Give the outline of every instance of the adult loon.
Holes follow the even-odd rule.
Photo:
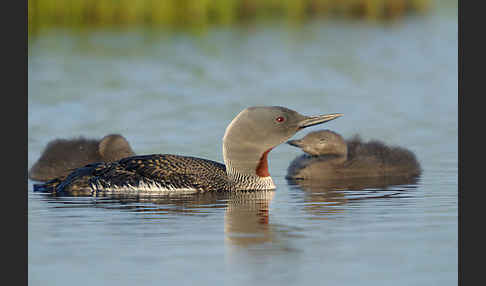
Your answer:
[[[35,162],[28,174],[30,179],[38,181],[48,181],[56,178],[65,177],[73,170],[84,166],[91,163],[100,162],[112,162],[117,161],[123,158],[135,155],[127,140],[122,135],[116,134],[111,134],[104,136],[101,140],[95,139],[89,139],[82,137],[67,139],[57,139],[53,140],[48,143],[39,159]]]
[[[343,179],[386,176],[389,177],[415,177],[421,174],[421,167],[414,154],[410,151],[404,148],[396,146],[387,146],[383,142],[376,140],[365,142],[357,135],[346,141],[337,133],[330,130],[320,130],[308,134],[301,139],[287,141],[287,144],[300,148],[306,153],[293,160],[289,166],[287,172],[286,179]]]
[[[97,194],[153,194],[169,192],[192,192],[246,190],[264,190],[275,189],[275,185],[269,173],[267,157],[269,152],[278,145],[283,143],[301,129],[326,122],[342,116],[338,113],[313,116],[304,116],[293,110],[278,106],[256,106],[246,108],[237,115],[227,127],[223,139],[223,152],[224,164],[205,159],[180,155],[158,154],[128,157],[111,163],[98,162],[77,169],[68,175],[66,179],[54,179],[44,184],[34,185],[34,191],[42,191],[59,193],[63,192]]]

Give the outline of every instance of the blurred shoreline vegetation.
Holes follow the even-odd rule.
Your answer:
[[[377,21],[385,21],[398,19],[410,13],[423,13],[429,10],[432,0],[28,0],[28,34],[35,33],[43,28],[54,27],[108,27],[141,25],[152,26],[162,26],[170,28],[189,27],[204,27],[210,25],[226,25],[257,20],[262,20],[282,18],[293,22],[298,22],[314,18],[344,17]]]

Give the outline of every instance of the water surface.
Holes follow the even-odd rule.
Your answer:
[[[328,127],[348,138],[357,132],[365,139],[380,139],[389,144],[407,147],[415,153],[423,169],[423,175],[415,183],[386,186],[378,184],[364,188],[354,184],[344,187],[290,185],[285,178],[287,165],[301,152],[296,148],[286,145],[277,146],[269,155],[269,170],[278,188],[274,191],[255,194],[207,195],[144,199],[105,197],[53,197],[32,192],[32,181],[28,181],[28,272],[30,285],[173,285],[211,285],[218,283],[235,285],[457,285],[457,19],[455,11],[444,9],[424,17],[412,17],[391,25],[343,21],[315,21],[296,27],[276,23],[263,26],[212,28],[202,34],[142,29],[81,31],[53,30],[30,40],[28,66],[28,166],[32,166],[49,140],[83,135],[100,138],[109,133],[122,133],[138,154],[169,153],[197,156],[222,162],[222,136],[227,125],[238,112],[250,105],[282,105],[308,115],[322,113],[344,113],[343,117],[323,125],[309,128],[294,136],[299,138],[312,131]]]

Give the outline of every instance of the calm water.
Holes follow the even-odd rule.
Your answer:
[[[423,18],[413,17],[393,25],[340,21],[317,21],[297,27],[279,24],[251,27],[213,28],[203,34],[175,33],[144,29],[73,32],[56,30],[31,39],[29,44],[28,79],[28,149],[29,168],[37,160],[46,144],[54,138],[79,136],[98,137],[117,132],[124,135],[138,154],[169,153],[197,156],[222,162],[222,136],[227,125],[238,112],[250,105],[283,105],[305,114],[342,112],[344,116],[325,125],[308,128],[294,137],[299,138],[311,131],[329,127],[347,137],[359,132],[364,139],[381,139],[387,143],[407,147],[416,154],[425,172],[416,184],[336,188],[328,186],[292,186],[285,180],[286,168],[301,151],[288,145],[281,145],[270,152],[270,172],[277,186],[276,191],[256,194],[208,195],[150,199],[71,197],[53,197],[32,192],[32,181],[28,182],[28,271],[30,285],[183,285],[224,283],[232,285],[456,285],[458,260],[457,75],[457,9],[441,9]]]

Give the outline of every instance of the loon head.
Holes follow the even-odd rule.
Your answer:
[[[287,141],[288,144],[299,148],[306,153],[310,155],[316,156],[325,155],[332,155],[347,156],[347,145],[342,136],[339,134],[330,130],[321,130],[319,131],[311,132],[302,138],[294,140]]]
[[[250,185],[247,180],[254,181],[266,181],[264,189],[274,188],[268,169],[267,155],[273,148],[287,140],[300,130],[307,127],[323,123],[339,117],[343,115],[339,113],[310,116],[306,116],[288,108],[277,106],[257,106],[247,108],[240,112],[227,127],[223,140],[223,155],[227,171],[229,178],[236,181],[237,187],[241,189]],[[240,178],[245,178],[246,181],[241,183],[239,187]]]

